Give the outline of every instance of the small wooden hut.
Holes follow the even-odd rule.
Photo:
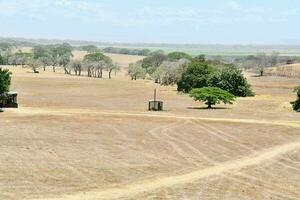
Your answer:
[[[18,108],[17,98],[18,94],[17,92],[7,92],[9,93],[2,94],[0,100],[0,107],[5,108]]]

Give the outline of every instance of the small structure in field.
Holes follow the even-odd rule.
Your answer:
[[[18,108],[17,98],[18,94],[17,92],[7,92],[9,93],[2,94],[0,100],[0,107],[5,108]]]
[[[149,111],[162,111],[163,109],[163,102],[158,100],[157,101],[156,94],[156,88],[154,91],[154,99],[149,101],[148,108]]]

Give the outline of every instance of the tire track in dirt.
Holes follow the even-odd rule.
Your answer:
[[[138,194],[145,192],[154,190],[165,187],[170,187],[183,184],[189,183],[216,175],[221,175],[232,170],[238,170],[247,167],[259,164],[263,162],[277,157],[292,150],[296,149],[300,147],[300,142],[295,143],[291,143],[275,147],[261,152],[257,155],[257,154],[244,158],[232,161],[221,163],[223,164],[195,171],[190,173],[151,180],[131,184],[123,187],[106,189],[106,190],[95,192],[80,193],[73,195],[67,195],[60,198],[54,198],[50,200],[66,200],[73,199],[71,200],[82,199],[88,200],[93,199],[117,199],[123,197],[133,197]]]
[[[269,184],[269,186],[265,186],[263,187],[265,191],[266,191],[270,194],[273,194],[280,197],[282,200],[282,198],[285,199],[298,200],[298,198],[294,196],[288,195],[278,192],[275,190],[274,189],[274,185],[270,186]],[[239,183],[250,187],[254,187],[258,188],[260,187],[256,185],[240,179],[240,178],[231,177],[227,176],[225,176],[223,177],[234,181],[237,183]],[[250,177],[245,177],[242,173],[240,176],[250,179]],[[251,179],[253,180],[252,177]]]
[[[257,178],[250,175],[247,175],[243,173],[239,172],[236,173],[232,175],[235,175],[240,176],[240,177],[254,181],[258,181],[264,184],[263,188],[276,193],[279,194],[284,195],[286,194],[278,193],[276,189],[277,188],[278,188],[284,191],[288,190],[286,189],[288,188],[283,188],[282,185],[280,185],[273,183],[268,182],[260,180]],[[298,195],[293,191],[289,191],[289,193],[293,193],[294,195]],[[286,196],[295,198],[294,196],[286,195]],[[247,183],[251,184],[250,183],[245,181],[241,181],[245,183]],[[257,186],[258,185],[252,184],[253,185]]]
[[[207,121],[218,122],[244,123],[249,124],[262,124],[273,125],[286,126],[300,128],[300,123],[297,121],[286,121],[270,120],[248,119],[224,118],[195,117],[189,116],[174,115],[162,114],[151,114],[148,112],[116,112],[99,110],[99,111],[84,109],[57,109],[57,110],[33,108],[29,107],[21,108],[15,110],[8,110],[7,114],[8,113],[12,113],[20,115],[18,116],[37,115],[54,115],[71,116],[75,114],[80,114],[80,116],[90,115],[117,116],[140,117],[144,117],[174,119],[190,119]]]
[[[235,137],[227,134],[221,133],[218,129],[212,130],[211,131],[211,127],[208,127],[207,129],[207,125],[201,122],[202,123],[197,123],[192,120],[190,120],[190,123],[213,135],[222,140],[226,142],[231,143],[247,150],[251,152],[257,152],[252,148],[248,146],[241,144],[241,141]]]
[[[199,127],[218,137],[224,141],[233,143],[234,144],[238,145],[243,148],[246,149],[255,154],[258,154],[257,150],[253,150],[255,146],[247,146],[243,144],[240,143],[243,142],[236,137],[228,134],[220,130],[209,125],[210,124],[199,123],[198,126]],[[244,184],[248,185],[250,184],[245,181],[241,180],[240,179],[228,176],[222,176],[225,178],[233,180],[233,181],[237,181]],[[278,161],[275,160],[273,161],[283,166],[284,167],[289,168],[295,170],[300,170],[294,167]],[[267,189],[272,193],[276,193],[277,195],[281,195],[286,198],[288,197],[289,198],[296,199],[295,197],[287,196],[284,195],[275,191],[275,192],[269,187],[265,188]],[[258,179],[253,176],[244,174],[239,172],[238,174],[243,177],[247,177],[253,179]],[[267,184],[264,185],[272,185],[272,183],[268,182],[263,182]],[[263,171],[268,174],[273,175],[263,169],[260,169]],[[191,123],[197,126],[197,123],[193,121],[191,121]],[[255,185],[251,185],[256,187],[258,187]],[[229,140],[232,139],[232,141]]]

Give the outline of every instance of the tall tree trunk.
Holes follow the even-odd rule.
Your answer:
[[[264,76],[264,70],[262,68],[260,71],[260,76]]]
[[[213,108],[212,107],[212,104],[209,100],[207,103],[209,109]]]
[[[112,68],[111,70],[110,68],[109,73],[109,79],[111,79]]]

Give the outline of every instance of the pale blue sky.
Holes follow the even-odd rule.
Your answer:
[[[109,42],[182,43],[229,44],[276,44],[295,43],[300,44],[300,0],[294,0],[180,0],[57,0],[0,0],[0,36],[36,38],[75,39]]]

